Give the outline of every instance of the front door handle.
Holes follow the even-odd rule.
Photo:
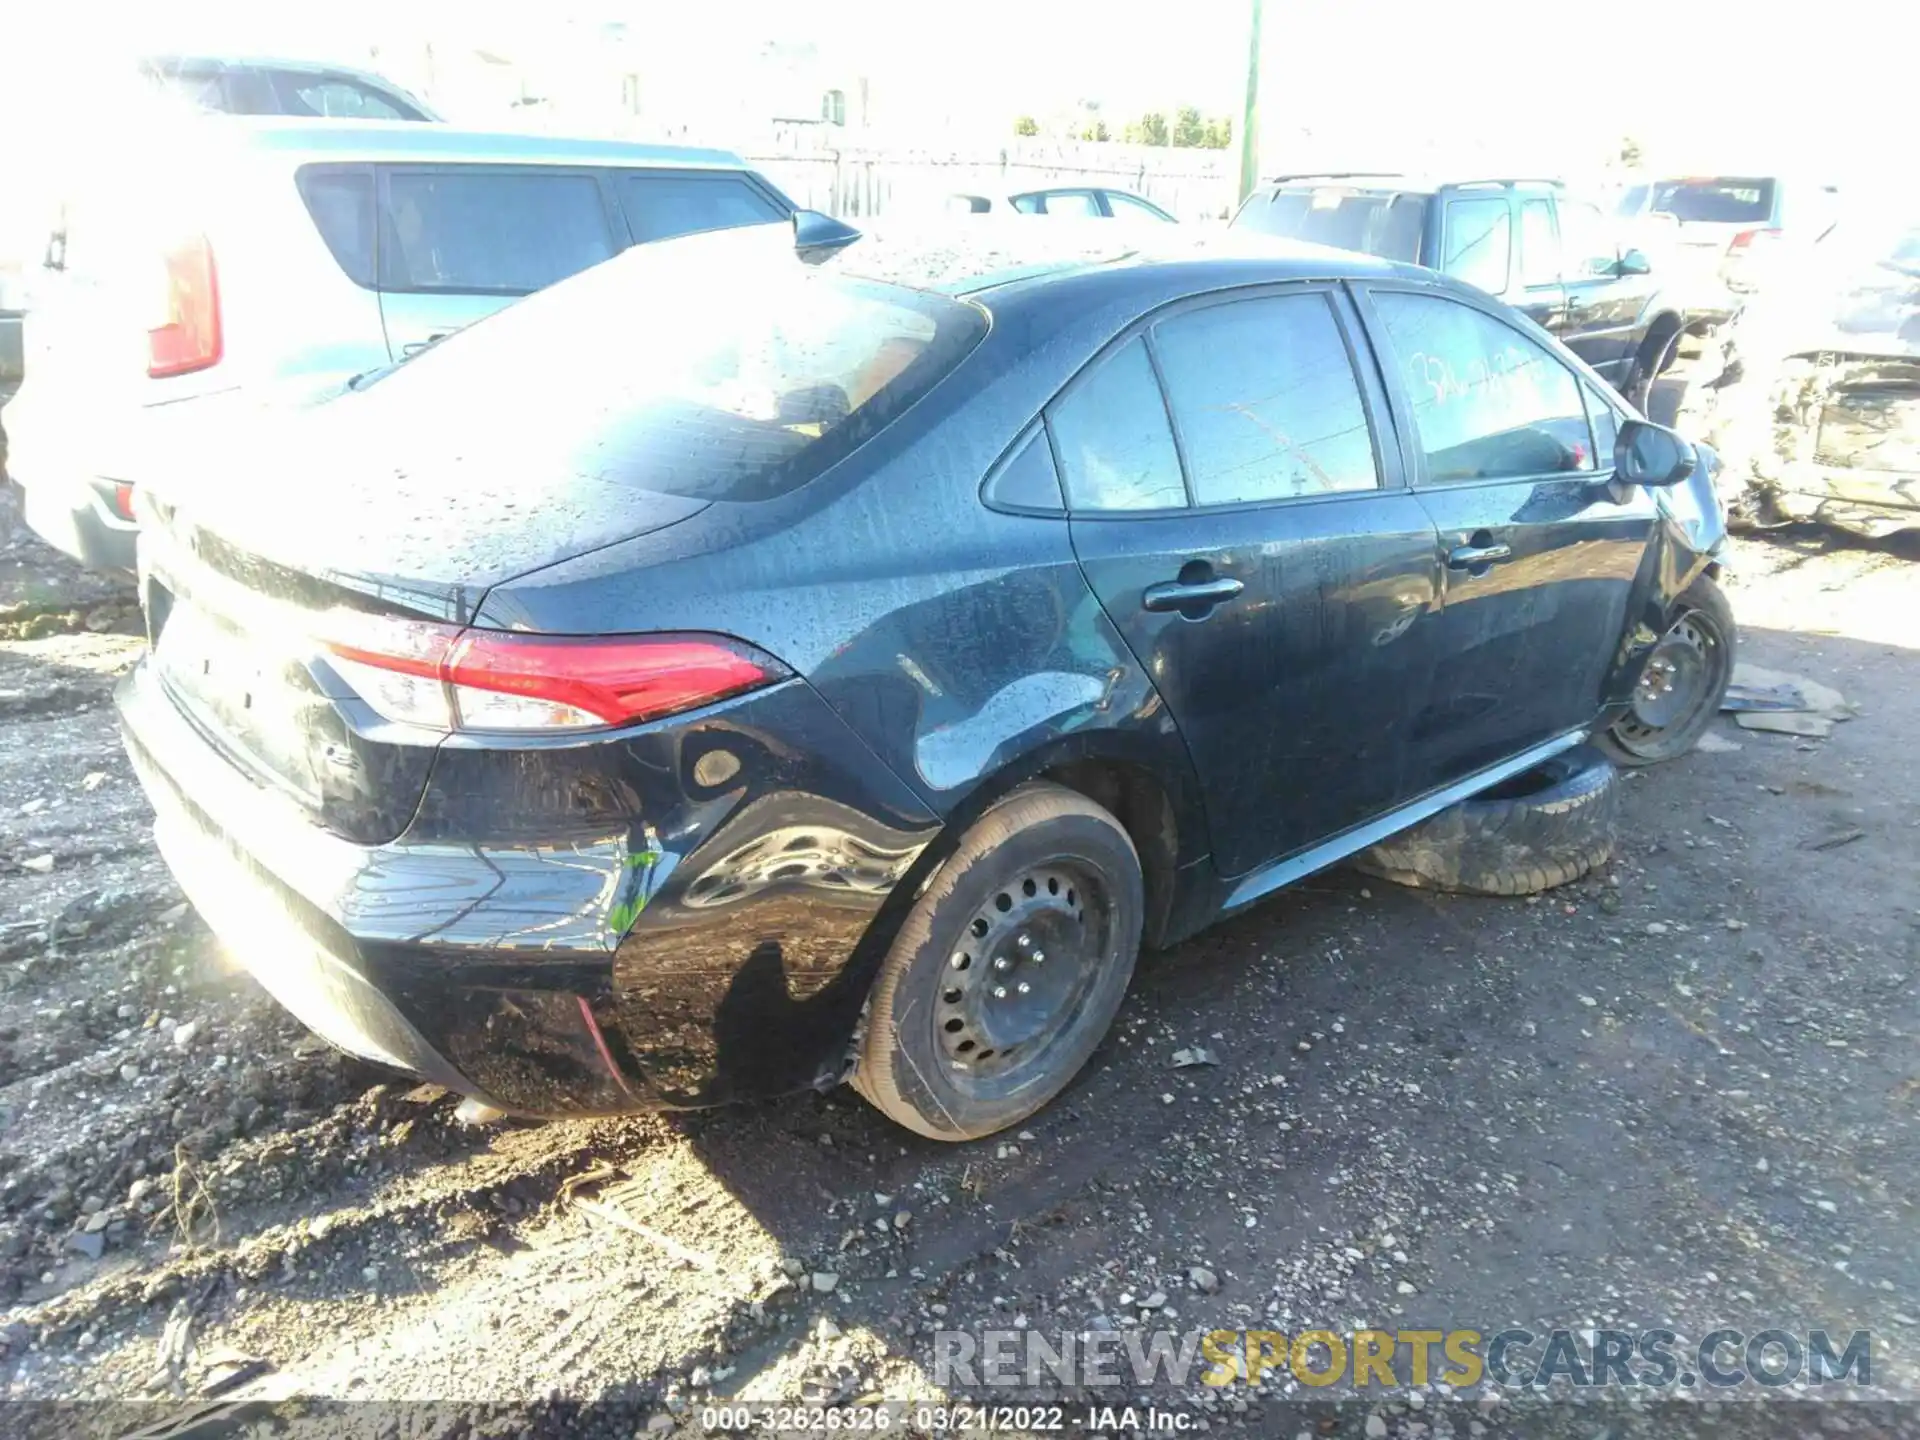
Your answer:
[[[1149,586],[1142,594],[1142,608],[1155,612],[1178,611],[1209,611],[1213,607],[1237,597],[1245,588],[1242,581],[1228,576],[1190,582],[1172,581]]]
[[[1449,552],[1447,562],[1450,569],[1480,571],[1493,564],[1511,558],[1511,547],[1505,544],[1490,544],[1486,545],[1466,545],[1458,547]]]

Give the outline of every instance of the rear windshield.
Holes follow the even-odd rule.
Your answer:
[[[1763,178],[1714,177],[1716,178],[1667,180],[1654,184],[1651,208],[1654,212],[1670,214],[1682,222],[1750,223],[1767,221],[1772,215],[1775,181]]]
[[[901,414],[954,368],[984,335],[988,321],[978,308],[953,299],[804,265],[793,255],[791,226],[779,223],[645,245],[494,315],[399,366],[342,403],[374,431],[449,448],[449,442],[484,444],[530,478],[559,467],[644,490],[715,501],[758,501],[787,492],[826,470]]]
[[[1233,219],[1232,226],[1256,232],[1313,242],[1401,261],[1418,262],[1427,196],[1402,192],[1368,193],[1332,188],[1282,189],[1250,197]]]

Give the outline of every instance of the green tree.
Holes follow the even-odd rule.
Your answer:
[[[1207,121],[1202,144],[1205,148],[1220,149],[1230,148],[1232,141],[1232,120],[1227,117]]]
[[[1112,139],[1112,132],[1104,119],[1096,117],[1080,131],[1078,138],[1084,141],[1107,142]]]
[[[1040,129],[1038,122],[1035,118],[1029,115],[1024,115],[1017,118],[1014,125],[1014,131],[1017,136],[1030,137],[1039,135]]]
[[[1636,169],[1640,167],[1643,159],[1642,148],[1638,140],[1630,135],[1622,137],[1619,145],[1618,158],[1620,165],[1629,169]]]
[[[1153,111],[1146,114],[1126,127],[1125,136],[1129,142],[1149,145],[1164,146],[1169,143],[1170,134],[1167,119],[1163,112]]]
[[[1172,133],[1171,143],[1178,147],[1198,147],[1204,144],[1205,132],[1203,121],[1197,107],[1183,106],[1177,111]]]

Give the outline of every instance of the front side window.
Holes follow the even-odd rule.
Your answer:
[[[350,81],[290,72],[275,72],[275,79],[282,103],[281,113],[298,116],[391,120],[412,119],[387,98],[366,87]]]
[[[1169,218],[1155,207],[1133,196],[1120,192],[1108,191],[1106,195],[1108,205],[1115,218],[1165,223]]]
[[[1154,327],[1153,338],[1196,504],[1223,504],[1372,489],[1379,483],[1370,430],[1347,350],[1327,296],[1311,293],[1220,304],[1182,313]]]
[[[1560,218],[1564,236],[1569,278],[1613,278],[1617,268],[1619,248],[1615,227],[1603,214],[1597,205],[1583,201],[1563,200],[1560,206]]]
[[[1143,340],[1136,337],[1111,354],[1054,405],[1048,417],[1071,509],[1078,511],[1118,511],[1175,508],[1188,503],[1179,462],[1159,384]]]
[[[1429,483],[1450,483],[1530,477],[1595,470],[1593,442],[1578,380],[1562,362],[1522,333],[1469,305],[1440,296],[1376,290],[1372,300],[1385,325],[1411,401]]]
[[[786,219],[786,212],[742,177],[736,175],[654,172],[622,176],[620,184],[621,200],[634,241],[638,243]]]
[[[1613,468],[1615,448],[1619,426],[1619,415],[1613,404],[1591,386],[1583,386],[1594,438],[1597,468],[1604,470]]]
[[[1445,247],[1440,269],[1493,295],[1505,292],[1508,282],[1511,243],[1509,207],[1504,196],[1450,201],[1446,206]]]
[[[528,294],[611,257],[614,246],[597,180],[587,175],[507,171],[473,167],[463,170],[393,173],[389,178],[381,254],[382,288],[400,291],[509,294]]]

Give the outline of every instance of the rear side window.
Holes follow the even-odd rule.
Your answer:
[[[300,192],[315,225],[340,268],[357,284],[367,288],[375,287],[375,190],[373,173],[368,169],[328,169],[306,166],[297,177]]]
[[[1366,193],[1324,188],[1315,190],[1275,190],[1269,197],[1255,196],[1233,217],[1232,226],[1260,233],[1313,242],[1411,263],[1418,263],[1428,196],[1408,192]]]
[[[638,172],[621,175],[619,182],[620,199],[633,240],[638,243],[786,219],[788,212],[738,174]]]
[[[1494,198],[1451,200],[1446,206],[1445,248],[1440,269],[1493,295],[1505,292],[1508,283],[1511,244],[1509,208],[1505,196]]]
[[[1450,483],[1528,477],[1595,470],[1592,438],[1579,382],[1564,364],[1525,335],[1477,309],[1454,300],[1431,295],[1376,290],[1372,299],[1387,328],[1409,396],[1430,483]]]
[[[1378,474],[1367,419],[1344,340],[1326,295],[1314,293],[1219,304],[1181,314],[1156,326],[1152,334],[1196,505],[1281,499],[1377,488]]]
[[[1735,223],[1764,223],[1771,217],[1774,201],[1775,181],[1764,178],[1715,177],[1661,181],[1654,186],[1651,208],[1656,212],[1667,213],[1684,222]]]
[[[381,286],[396,291],[526,295],[609,258],[616,251],[597,180],[590,175],[468,167],[460,170],[396,171],[388,175],[380,253]]]
[[[1108,356],[1053,407],[1049,420],[1071,509],[1078,511],[1122,511],[1184,507],[1188,501],[1178,456],[1159,384],[1143,339],[1136,337]]]

